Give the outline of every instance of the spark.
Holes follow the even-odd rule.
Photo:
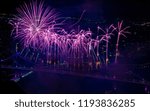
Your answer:
[[[123,27],[123,21],[120,22],[118,22],[118,25],[116,30],[118,33],[117,38],[116,49],[115,62],[116,64],[117,62],[117,61],[119,54],[119,50],[118,50],[120,38],[121,36],[126,37],[126,33],[127,34],[131,33],[126,30],[130,27],[128,26],[124,28]]]
[[[33,2],[33,1],[28,4],[24,3],[21,7],[17,9],[18,13],[10,22],[13,26],[14,27],[13,31],[14,37],[15,39],[19,39],[21,44],[26,48],[31,48],[39,51],[45,54],[46,54],[47,63],[52,63],[54,60],[54,64],[59,63],[62,61],[65,63],[72,64],[75,66],[77,62],[77,66],[80,67],[84,61],[85,57],[87,59],[86,63],[87,62],[90,68],[92,68],[95,63],[96,68],[100,67],[101,63],[100,56],[102,55],[100,51],[102,41],[106,41],[106,48],[105,50],[106,52],[104,56],[105,60],[102,57],[104,63],[108,66],[109,58],[108,54],[109,48],[109,42],[112,36],[115,36],[114,31],[118,31],[117,36],[116,51],[115,62],[117,62],[118,52],[119,41],[121,36],[127,37],[126,36],[126,34],[129,33],[127,30],[129,27],[122,28],[123,23],[123,21],[119,22],[117,27],[116,28],[113,24],[108,27],[104,29],[99,26],[97,28],[97,36],[93,37],[94,33],[88,27],[88,30],[80,29],[77,30],[77,31],[73,29],[69,32],[59,26],[65,21],[61,22],[58,22],[60,19],[57,14],[54,10],[44,6],[43,2],[38,3],[37,1]],[[85,11],[84,10],[80,18],[76,23],[69,27],[72,27],[78,23],[81,19]],[[39,56],[40,55],[36,56],[36,61]],[[34,55],[30,56],[33,57]]]
[[[16,33],[15,37],[20,39],[24,45],[24,46],[29,47],[31,47],[39,49],[48,50],[47,48],[49,47],[50,43],[50,38],[53,37],[53,36],[55,32],[55,28],[60,24],[55,22],[59,19],[57,16],[57,15],[54,10],[49,8],[48,6],[46,9],[43,3],[44,2],[37,3],[37,1],[33,2],[33,1],[29,4],[24,3],[21,7],[17,9],[18,14],[15,16],[14,21],[14,25],[17,26],[13,28],[16,28]],[[47,36],[51,34],[53,35],[51,36]],[[50,32],[49,33],[49,34],[46,33]]]

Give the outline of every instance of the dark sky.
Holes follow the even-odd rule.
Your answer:
[[[100,16],[105,18],[106,17],[121,17],[136,18],[149,17],[150,15],[150,5],[148,2],[148,0],[142,0],[135,2],[135,0],[45,0],[46,4],[58,10],[66,16],[77,16],[82,13],[83,10],[86,10],[86,16],[90,18],[94,17],[92,18],[100,17]],[[0,0],[0,12],[3,13],[13,13],[15,12],[15,8],[19,6],[20,3],[21,5],[23,1],[30,1],[28,0]]]

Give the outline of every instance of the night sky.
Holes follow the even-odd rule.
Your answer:
[[[84,15],[82,19],[79,24],[82,24],[80,28],[87,30],[87,26],[91,28],[93,32],[97,30],[98,25],[102,26],[106,23],[100,21],[107,20],[106,25],[114,23],[116,25],[119,20],[124,20],[124,26],[130,26],[129,30],[130,34],[125,38],[121,39],[120,46],[121,53],[120,58],[120,63],[132,65],[132,63],[135,67],[131,67],[125,66],[125,70],[127,70],[133,76],[135,77],[134,81],[139,77],[145,78],[150,80],[150,75],[149,77],[150,69],[149,71],[150,65],[150,60],[149,58],[150,48],[149,42],[150,44],[150,5],[148,0],[142,0],[135,2],[135,0],[36,0],[39,1],[44,1],[46,5],[54,9],[59,13],[61,17],[69,17],[73,20],[71,24],[76,23],[79,19],[83,11],[85,11]],[[69,89],[74,92],[77,91],[86,93],[90,93],[101,92],[102,86],[99,90],[95,85],[100,84],[102,85],[105,84],[106,88],[109,87],[104,83],[99,82],[99,78],[96,82],[95,79],[76,78],[72,77],[64,76],[60,77],[59,75],[53,75],[59,77],[54,77],[53,81],[48,80],[52,75],[47,74],[45,77],[42,75],[34,73],[34,74],[30,76],[26,79],[20,82],[23,88],[28,89],[34,92],[39,93],[39,89],[37,85],[42,87],[47,88],[47,90],[51,90],[49,84],[56,90],[56,93],[61,92],[61,91],[66,93]],[[0,59],[8,57],[13,54],[15,50],[13,48],[17,44],[13,44],[11,34],[12,27],[5,18],[1,17],[0,20]],[[19,7],[26,1],[32,1],[30,0],[0,0],[0,17],[4,15],[8,15],[17,14],[15,9]],[[132,89],[127,83],[126,85],[118,83],[120,89],[123,93],[127,93],[124,91],[131,92],[139,91],[136,93],[144,93],[143,86],[136,90],[137,86],[132,86]],[[0,70],[1,76],[0,74],[0,79],[9,78],[4,75],[13,73],[10,69],[10,71]],[[0,81],[0,85],[1,85],[6,84],[6,86],[6,87],[10,88],[10,91],[15,91],[11,85],[13,83],[7,81],[4,83]],[[116,42],[116,38],[114,38],[115,42],[110,42],[114,47]],[[9,65],[15,61],[9,61],[5,63]],[[115,85],[110,81],[111,86],[112,90]],[[120,74],[124,74],[124,70],[120,69]],[[113,70],[118,72],[118,66],[114,66],[117,68]],[[113,93],[115,92],[110,92],[110,88],[107,93]],[[66,27],[63,27],[64,29],[69,26],[67,24]],[[39,80],[39,77],[43,77],[43,78]],[[95,22],[88,22],[92,20]],[[7,17],[12,17],[11,15]],[[100,23],[104,23],[104,24],[98,24]],[[67,88],[65,87],[67,83]],[[76,85],[73,90],[74,85]],[[45,93],[44,91],[40,93]],[[91,86],[94,85],[95,87]],[[137,74],[133,75],[132,74]],[[4,88],[5,90],[5,85]],[[49,92],[52,93],[54,92]],[[148,93],[150,92],[145,92]]]
[[[96,18],[96,19],[103,18],[117,18],[117,17],[133,19],[136,18],[149,18],[149,15],[150,5],[147,0],[143,0],[135,2],[135,0],[44,0],[48,6],[49,6],[56,9],[57,10],[62,14],[63,12],[63,16],[78,16],[83,12],[81,11],[86,10],[86,14],[87,19]],[[28,0],[0,0],[0,12],[3,13],[14,13],[16,8],[25,1],[30,1]]]

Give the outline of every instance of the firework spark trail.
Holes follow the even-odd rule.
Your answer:
[[[91,33],[90,29],[89,31],[82,30],[79,32],[77,32],[73,30],[72,29],[71,33],[66,34],[64,38],[67,38],[65,39],[65,43],[66,44],[64,49],[65,55],[66,53],[71,60],[70,62],[72,62],[72,64],[73,64],[78,61],[78,62],[82,62],[83,61],[83,57],[87,55],[88,53],[88,45],[87,43],[89,42],[89,38],[91,38]]]
[[[100,27],[99,26],[99,30],[100,30],[105,34],[101,35],[102,37],[106,42],[106,59],[105,57],[106,61],[105,59],[106,65],[107,66],[109,61],[108,54],[108,47],[109,39],[111,39],[111,36],[114,35],[113,33],[115,30],[116,29],[113,24],[111,25],[107,28],[104,30]]]
[[[81,15],[78,21],[69,27],[71,28],[80,22],[83,16],[86,11],[87,10],[84,10]]]
[[[117,37],[116,50],[115,59],[115,63],[117,63],[117,61],[119,54],[119,50],[118,49],[119,45],[119,41],[121,36],[126,37],[125,33],[126,34],[127,34],[131,33],[126,30],[130,27],[128,26],[124,28],[123,27],[123,21],[120,22],[118,22],[118,25],[116,30],[118,33]]]

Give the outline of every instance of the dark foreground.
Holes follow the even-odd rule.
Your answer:
[[[148,87],[147,87],[143,85],[130,83],[113,81],[114,80],[107,80],[95,78],[74,76],[70,75],[53,74],[47,73],[37,72],[29,75],[28,76],[21,79],[19,80],[21,81],[16,82],[8,80],[4,80],[0,82],[0,93],[16,93],[23,94],[21,93],[34,94],[50,94],[54,93],[59,94],[66,94],[70,93],[74,94],[78,93],[87,94],[108,94],[106,93],[115,94],[142,94],[147,93]]]

